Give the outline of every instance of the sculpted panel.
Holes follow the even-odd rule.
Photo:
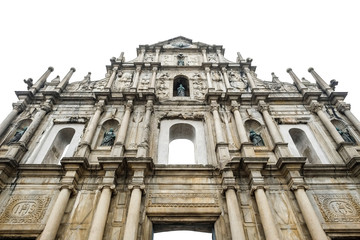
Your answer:
[[[133,71],[123,71],[125,72],[119,71],[116,77],[116,79],[114,85],[114,90],[117,91],[126,90],[130,89],[131,85],[132,85],[133,77]]]
[[[314,198],[318,206],[323,217],[326,222],[360,222],[360,211],[359,200],[354,198],[351,194],[320,194],[318,195],[314,195]]]
[[[5,206],[2,210],[0,214],[0,223],[10,223],[14,224],[33,223],[40,223],[44,216],[51,199],[51,197],[44,195],[13,195]]]

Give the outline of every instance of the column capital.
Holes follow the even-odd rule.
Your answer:
[[[267,186],[262,185],[258,185],[252,184],[250,188],[250,194],[252,195],[254,194],[256,190],[263,189],[265,191],[270,188]]]
[[[127,101],[125,106],[126,110],[130,110],[131,112],[133,105],[133,100],[129,100]]]
[[[141,65],[137,65],[136,68],[136,72],[140,72],[142,68],[142,66]]]
[[[110,189],[110,190],[114,196],[115,194],[116,196],[117,192],[115,184],[111,184],[113,185],[102,185],[98,186],[98,190],[101,191],[104,189]]]
[[[241,108],[237,105],[232,105],[231,108],[231,112],[235,113],[233,112],[238,111],[239,111],[239,108]]]
[[[223,73],[227,73],[227,68],[226,67],[222,67],[221,69]]]
[[[250,73],[250,70],[248,66],[244,66],[243,69],[245,72],[246,73]]]
[[[210,71],[210,67],[205,67],[205,70],[208,74]]]
[[[21,112],[25,110],[26,108],[26,107],[25,103],[21,102],[17,102],[19,103],[13,103],[12,105],[14,110],[18,111],[16,112]]]
[[[338,102],[336,105],[336,107],[338,110],[339,111],[342,113],[351,109],[351,105],[347,103],[343,102]]]
[[[153,107],[153,101],[152,100],[148,100],[145,106],[146,111],[148,111],[148,110],[152,112],[153,112],[154,108]]]
[[[46,101],[45,103],[41,104],[41,110],[43,110],[47,113],[51,111],[53,106],[53,104],[51,100]]]
[[[61,185],[59,189],[61,191],[62,189],[66,189],[70,190],[70,191],[72,195],[76,195],[78,191],[76,189],[74,185]]]
[[[259,111],[263,113],[265,111],[269,111],[269,105],[262,101],[260,101],[258,105]]]
[[[323,104],[320,104],[320,103],[316,101],[312,101],[310,105],[310,110],[313,112],[317,113],[317,112],[322,110],[323,106]]]
[[[304,189],[305,191],[309,189],[310,187],[307,185],[294,184],[289,188],[293,191],[295,191],[299,189]]]
[[[157,65],[156,67],[155,65],[152,69],[152,72],[155,73],[158,69]]]
[[[137,189],[139,189],[142,193],[144,196],[146,193],[146,186],[143,184],[138,184],[140,185],[134,184],[130,184],[129,186],[128,184],[128,189],[132,191],[132,190]]]

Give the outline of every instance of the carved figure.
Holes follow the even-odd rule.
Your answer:
[[[148,54],[145,58],[145,62],[153,62],[154,61],[154,57],[153,54],[149,53],[151,54]]]
[[[250,130],[250,139],[254,146],[265,146],[264,142],[260,134],[257,134],[254,130]]]
[[[338,85],[338,81],[337,81],[334,79],[330,81],[330,85],[329,85],[332,89],[333,90],[335,91],[335,87]]]
[[[21,138],[27,129],[27,127],[25,127],[21,130],[17,130],[13,137],[10,140],[7,144],[8,145],[10,145],[12,143],[18,142]]]
[[[112,146],[114,143],[116,135],[115,134],[113,128],[110,128],[109,131],[104,133],[104,137],[102,141],[100,146]]]
[[[336,129],[342,137],[343,138],[345,142],[354,143],[355,145],[356,141],[355,140],[351,135],[348,129],[347,129],[344,131],[343,131],[338,128],[336,128]]]
[[[26,79],[28,80],[24,79],[24,81],[27,85],[27,90],[29,90],[33,85],[33,79],[31,78]]]
[[[185,88],[181,83],[177,89],[177,96],[185,96]]]
[[[185,65],[184,62],[184,58],[185,58],[183,54],[180,53],[177,57],[178,59],[178,64],[176,65],[180,66],[184,66]]]

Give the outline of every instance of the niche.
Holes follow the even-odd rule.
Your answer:
[[[190,96],[189,84],[189,80],[184,76],[178,76],[174,78],[173,87],[173,96],[175,97],[179,97]]]

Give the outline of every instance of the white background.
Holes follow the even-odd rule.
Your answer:
[[[271,72],[275,72],[281,80],[291,82],[290,76],[285,72],[290,66],[298,77],[314,81],[307,69],[312,66],[327,83],[333,78],[339,81],[338,91],[349,91],[346,102],[351,103],[354,114],[360,117],[359,67],[360,45],[359,23],[360,25],[359,0],[331,1],[312,0],[292,1],[285,0],[261,1],[226,1],[191,1],[187,0],[177,1],[81,1],[65,0],[59,1],[16,0],[0,2],[0,102],[1,106],[0,121],[11,111],[11,103],[16,102],[15,90],[27,90],[23,79],[32,77],[35,82],[51,65],[55,69],[48,81],[59,75],[62,79],[72,66],[77,70],[70,81],[80,81],[90,70],[93,80],[99,80],[105,76],[105,65],[110,64],[110,58],[124,52],[126,60],[132,60],[136,55],[136,48],[141,44],[151,44],[179,36],[209,44],[223,45],[226,50],[225,57],[235,62],[237,52],[241,52],[244,58],[251,57],[257,68],[258,78],[271,81]]]

